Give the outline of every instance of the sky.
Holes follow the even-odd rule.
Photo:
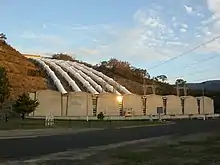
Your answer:
[[[48,56],[54,53],[67,53],[79,59],[92,64],[96,64],[104,60],[108,60],[114,58],[128,62],[135,67],[147,69],[151,76],[155,76],[163,74],[167,75],[169,83],[173,83],[177,78],[182,78],[189,82],[200,82],[206,80],[219,79],[220,75],[218,70],[220,58],[220,52],[219,39],[174,60],[163,64],[162,63],[220,35],[220,0],[134,0],[68,0],[64,1],[58,0],[39,0],[35,1],[25,0],[20,1],[10,0],[0,0],[1,7],[0,24],[0,32],[6,33],[9,45],[10,44],[22,53],[39,54]]]

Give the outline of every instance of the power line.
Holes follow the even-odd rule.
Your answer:
[[[216,36],[218,37],[215,37],[212,39],[206,42],[202,43],[202,44],[191,49],[176,56],[168,60],[158,64],[152,67],[148,68],[148,70],[150,70],[162,65],[174,60],[187,54],[195,50],[208,44],[220,38],[220,36]]]
[[[206,69],[200,70],[192,73],[181,75],[183,76],[179,76],[171,77],[171,79],[178,78],[182,78],[186,76],[196,75],[196,74],[208,71],[213,69],[214,68],[209,68],[207,71],[207,67]],[[220,56],[215,55],[210,57],[209,57],[205,59],[200,60],[193,64],[197,64],[195,63],[201,62],[199,64],[206,62],[215,58],[220,57]],[[191,65],[188,65],[181,69],[185,69],[190,67],[193,65],[189,64]]]
[[[200,63],[200,64],[204,62],[206,62],[210,60],[214,59],[218,57],[220,57],[220,56],[219,56],[215,54],[215,55],[212,56],[204,59],[200,59],[202,60],[197,61],[193,64],[190,64],[184,67],[183,69],[190,68],[190,67],[195,65],[195,64]]]
[[[182,76],[168,77],[170,79],[174,79],[183,78],[187,76],[192,76],[196,75],[200,73],[206,73],[206,72],[211,70],[215,68],[207,68],[209,69],[205,68],[207,69],[199,70],[199,71],[187,74],[185,74]]]

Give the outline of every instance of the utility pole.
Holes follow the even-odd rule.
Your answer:
[[[202,100],[203,104],[202,102],[203,106],[203,115],[205,113],[204,110],[204,99],[205,95],[204,91],[205,89],[204,88],[204,84],[203,82],[202,93]]]
[[[154,85],[152,85],[152,90],[153,94],[156,94],[156,86]]]
[[[156,94],[156,91],[157,85],[155,85],[155,81],[158,79],[154,78],[153,78],[152,82],[153,80],[152,85],[147,86],[152,88],[152,93],[155,94]]]
[[[178,86],[180,85],[178,83],[176,87],[177,95],[178,96],[180,96],[180,90],[183,90],[184,92],[184,94],[182,95],[187,96],[188,91],[187,93],[188,89],[189,88],[184,85],[183,87]]]
[[[184,96],[187,96],[188,90],[188,88],[185,83],[183,88],[184,92]]]
[[[177,96],[180,96],[180,90],[179,92],[180,88],[179,90],[179,84],[177,82],[176,88]]]
[[[144,95],[146,95],[146,81],[144,77],[143,79],[143,87]]]
[[[87,123],[89,119],[88,114],[88,92],[87,94],[87,100],[86,98],[87,101],[86,110],[87,118],[86,116]]]

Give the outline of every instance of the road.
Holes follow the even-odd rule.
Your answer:
[[[42,137],[31,138],[15,139],[0,139],[0,161],[11,160],[20,160],[37,157],[43,155],[60,152],[73,149],[84,149],[88,147],[96,146],[101,145],[105,145],[124,141],[128,141],[161,136],[167,135],[178,134],[188,134],[192,133],[205,132],[219,130],[220,120],[205,120],[207,121],[199,120],[193,120],[189,121],[177,121],[176,124],[155,126],[143,127],[135,128],[113,129],[85,132],[75,134],[71,134],[58,135]]]

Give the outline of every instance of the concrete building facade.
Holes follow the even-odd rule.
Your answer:
[[[167,95],[169,96],[165,96],[166,100],[166,114],[169,115],[182,114],[181,102],[180,97],[173,95]]]
[[[49,90],[40,90],[35,93],[31,93],[30,96],[32,98],[38,100],[40,104],[37,109],[33,114],[35,116],[46,116],[50,114],[51,114],[54,116],[61,116],[65,115],[63,113],[66,108],[65,102],[66,104],[66,98],[62,96],[60,92]]]
[[[140,95],[132,94],[125,94],[127,95],[123,95],[123,109],[124,111],[128,110],[132,111],[132,114],[130,115],[136,116],[136,115],[138,116],[143,115],[143,108],[142,97]]]
[[[104,116],[119,116],[120,114],[119,103],[117,99],[118,95],[117,95],[113,93],[100,93],[98,97],[97,104],[97,114],[100,114],[98,113],[102,112],[106,115]]]
[[[76,117],[85,116],[95,116],[101,112],[103,112],[105,116],[116,116],[125,115],[128,110],[131,116],[153,115],[157,115],[157,108],[161,107],[165,110],[165,114],[169,115],[194,114],[203,114],[203,98],[201,97],[196,98],[191,96],[187,96],[179,97],[172,95],[165,96],[161,96],[153,94],[144,96],[144,99],[139,95],[133,94],[129,94],[122,96],[116,94],[110,93],[102,93],[95,96],[89,93],[83,92],[71,92],[63,96],[60,92],[49,90],[42,90],[34,93],[30,93],[29,96],[33,99],[37,99],[40,104],[36,111],[29,116],[46,116],[51,114],[54,116],[72,116]],[[204,114],[214,114],[214,109],[213,100],[208,97],[204,97]],[[164,102],[164,98],[166,98],[166,103]],[[144,113],[146,109],[146,115]],[[144,103],[145,98],[146,102]],[[183,101],[180,100],[183,99]]]
[[[150,94],[152,95],[146,95],[146,114],[149,115],[157,115],[157,107],[163,107],[163,101],[162,96],[156,95],[154,94]]]
[[[184,100],[184,114],[199,114],[198,111],[197,98],[196,98],[192,96],[182,96],[184,97],[180,97]]]
[[[200,108],[199,106],[200,115],[201,114],[214,114],[214,103],[213,99],[212,99],[208,97],[204,96],[205,97],[198,97],[199,101],[198,99],[199,103]],[[204,105],[204,109],[203,106],[203,104]],[[203,103],[204,100],[204,104]]]
[[[84,92],[70,92],[69,94],[68,92],[67,105],[67,109],[65,115],[68,116],[91,116],[93,115],[92,108],[92,94]]]

